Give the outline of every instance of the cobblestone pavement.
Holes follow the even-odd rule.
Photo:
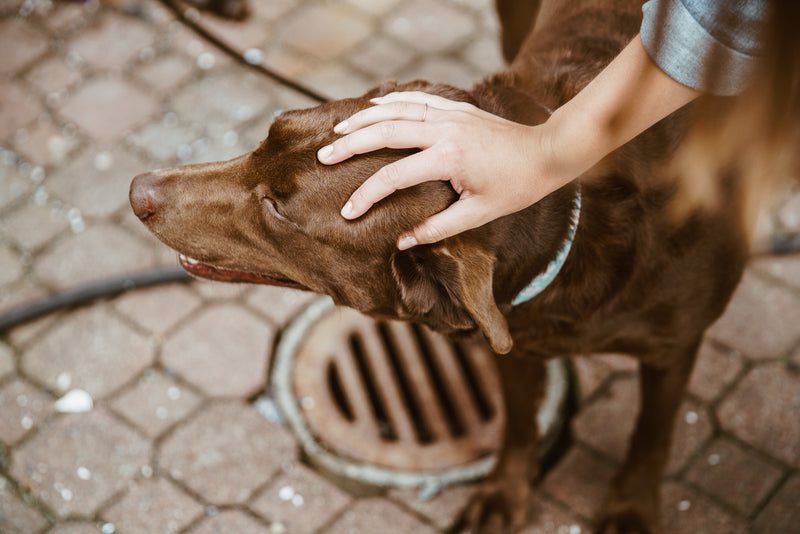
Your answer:
[[[218,532],[430,532],[447,527],[474,490],[457,487],[428,502],[419,502],[414,494],[400,490],[357,499],[301,464],[290,433],[260,416],[247,400],[264,388],[269,346],[307,297],[282,290],[198,283],[141,291],[17,328],[0,340],[0,529],[3,533]],[[128,211],[127,190],[130,178],[140,171],[185,162],[220,159],[239,154],[260,141],[277,110],[309,104],[303,98],[243,70],[196,39],[150,2],[135,15],[73,3],[19,17],[20,0],[0,0],[0,203],[0,309],[90,279],[174,262],[173,254],[153,239]],[[664,532],[798,532],[800,508],[800,258],[754,260],[725,316],[709,332],[678,422],[672,457],[663,485]],[[490,0],[423,1],[375,0],[322,1],[254,0],[255,16],[244,26],[209,20],[210,26],[242,47],[260,47],[267,63],[333,97],[353,95],[386,78],[426,78],[464,86],[501,66]],[[635,365],[625,357],[576,358],[582,408],[573,423],[575,443],[540,486],[531,504],[533,517],[529,532],[576,532],[588,529],[612,473],[622,457],[636,406]],[[53,403],[67,391],[82,388],[94,398],[94,409],[82,414],[57,414]],[[800,194],[795,194],[779,210],[781,225],[800,230]],[[289,486],[305,500],[286,499],[281,490]]]

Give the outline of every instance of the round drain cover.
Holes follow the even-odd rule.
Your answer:
[[[275,354],[271,381],[276,400],[306,452],[315,463],[336,474],[383,486],[439,486],[485,476],[492,468],[504,424],[503,399],[492,359],[497,357],[482,343],[451,340],[422,326],[405,322],[373,320],[350,308],[337,308],[327,296],[311,303],[284,332]],[[568,393],[568,380],[563,361],[548,361],[548,384],[538,419],[543,446],[551,443],[561,424]]]

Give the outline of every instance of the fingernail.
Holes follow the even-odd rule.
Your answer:
[[[351,201],[347,201],[347,202],[343,207],[340,212],[342,216],[347,218],[351,215],[353,210],[353,206]]]
[[[404,236],[399,239],[398,245],[398,250],[405,250],[413,247],[418,244],[417,239],[413,236]]]
[[[372,98],[370,101],[371,103],[378,104],[382,103],[382,98],[384,97],[375,97],[377,98]]]
[[[334,132],[340,134],[346,132],[349,127],[349,121],[346,120],[341,122],[334,126]]]
[[[323,147],[318,151],[318,158],[320,159],[324,159],[328,157],[332,154],[333,150],[333,146],[332,145],[328,145]]]

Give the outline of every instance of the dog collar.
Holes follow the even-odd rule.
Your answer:
[[[567,237],[553,260],[551,260],[544,271],[539,274],[519,292],[512,302],[512,306],[516,306],[525,303],[533,299],[548,287],[558,274],[566,261],[572,246],[576,233],[579,222],[581,210],[581,191],[579,185],[575,194]]]

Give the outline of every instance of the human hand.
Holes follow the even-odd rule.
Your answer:
[[[361,111],[336,126],[334,132],[346,135],[318,151],[318,159],[325,164],[335,164],[355,155],[383,148],[418,148],[422,151],[387,165],[365,181],[352,195],[341,211],[345,218],[354,219],[364,214],[372,205],[399,189],[410,187],[426,181],[448,180],[460,199],[443,211],[432,216],[398,239],[398,247],[402,250],[420,244],[436,242],[530,206],[574,177],[555,169],[549,130],[545,125],[532,127],[514,123],[468,104],[421,92],[396,92],[371,101],[377,105]]]

